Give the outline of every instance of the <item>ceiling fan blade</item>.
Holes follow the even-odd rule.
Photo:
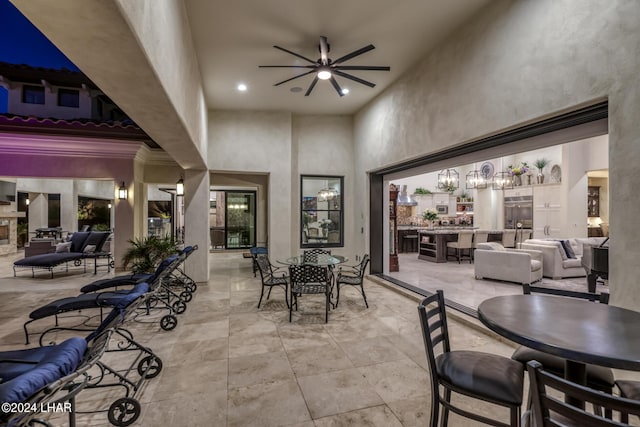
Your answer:
[[[342,90],[337,82],[333,76],[330,79],[331,82],[333,86],[338,93],[341,98],[343,95]]]
[[[327,37],[323,36],[320,36],[320,49],[322,65],[328,65],[328,57],[329,47],[327,41]]]
[[[333,73],[342,77],[349,79],[367,86],[372,88],[375,87],[375,84],[359,78],[355,76],[333,69]]]
[[[315,70],[316,66],[314,65],[297,66],[295,65],[260,65],[259,68],[314,68]]]
[[[284,80],[273,85],[276,86],[277,86],[295,79],[305,76],[314,72],[316,71],[314,70],[312,70],[305,73],[300,74],[291,78]]]
[[[317,76],[316,76],[310,85],[305,94],[305,96],[309,96],[311,92],[315,86],[318,81],[319,80]]]
[[[361,70],[380,71],[390,71],[390,67],[388,66],[336,66],[335,69],[342,70]]]
[[[364,47],[350,53],[334,61],[333,60],[333,64],[338,64],[353,58],[369,51],[375,49],[375,48],[376,47],[371,44],[369,45]]]
[[[273,47],[280,50],[290,54],[307,61],[313,64],[317,64],[317,62],[315,61],[313,61],[301,55],[284,48],[277,46],[274,45]]]

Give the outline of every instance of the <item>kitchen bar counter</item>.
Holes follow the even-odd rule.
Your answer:
[[[433,229],[420,229],[418,233],[418,258],[424,260],[439,263],[447,262],[447,242],[453,241],[457,241],[457,234],[460,229],[476,229],[472,227],[437,227]],[[502,230],[488,230],[488,241],[502,241]]]

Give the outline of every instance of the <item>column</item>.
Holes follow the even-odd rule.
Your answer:
[[[206,170],[186,170],[184,179],[185,187],[184,201],[185,245],[198,245],[199,249],[189,257],[186,264],[187,274],[197,282],[207,282],[209,278],[209,261],[208,257],[209,251],[209,172]]]

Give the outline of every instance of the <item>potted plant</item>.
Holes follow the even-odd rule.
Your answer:
[[[512,175],[514,179],[513,178],[514,185],[518,186],[522,185],[522,183],[521,176],[526,173],[530,169],[529,165],[525,162],[521,162],[519,165],[515,166],[510,165],[508,168],[509,173]]]
[[[435,221],[438,217],[438,213],[436,209],[432,208],[427,208],[422,214],[423,220],[427,221],[427,226],[431,228],[431,221]]]
[[[151,236],[140,239],[129,240],[130,246],[125,252],[122,259],[124,268],[131,264],[131,270],[134,274],[141,273],[152,273],[162,260],[171,255],[175,254],[178,250],[176,243],[168,236],[163,238],[159,238],[154,236]]]
[[[431,194],[433,193],[429,190],[421,187],[417,187],[414,192],[414,194],[425,195]]]
[[[551,162],[547,159],[543,158],[539,159],[537,159],[534,163],[535,166],[538,170],[537,179],[537,183],[541,185],[544,181],[544,179],[543,168],[549,164]]]

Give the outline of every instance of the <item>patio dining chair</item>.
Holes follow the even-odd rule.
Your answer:
[[[261,290],[261,294],[258,306],[259,309],[265,292],[265,288],[268,288],[267,301],[270,297],[271,291],[274,286],[284,287],[286,307],[290,307],[288,296],[288,280],[284,268],[272,266],[266,253],[259,253],[254,258],[260,273],[262,285]]]
[[[350,285],[348,286],[360,287],[360,292],[362,295],[366,306],[368,309],[368,304],[363,285],[364,275],[368,264],[370,260],[368,254],[365,254],[362,258],[362,260],[359,264],[351,266],[342,266],[339,268],[336,280],[337,296],[335,306],[337,307],[339,303],[341,286]]]
[[[290,286],[289,288],[290,294],[289,298],[291,302],[289,308],[289,320],[291,323],[293,309],[298,310],[298,299],[306,294],[325,294],[325,323],[328,322],[328,316],[329,308],[331,303],[330,298],[330,290],[331,288],[329,275],[327,267],[303,264],[301,265],[289,265],[289,272]]]
[[[538,361],[530,361],[527,365],[530,383],[530,392],[533,402],[532,411],[533,419],[538,427],[560,426],[591,427],[620,426],[627,425],[628,419],[624,420],[630,413],[640,417],[640,402],[622,397],[616,396],[598,391],[566,380],[545,370]],[[592,407],[603,407],[608,417],[603,417],[597,413],[592,413],[565,402],[567,395],[586,403],[590,403]],[[620,422],[613,419],[619,416]]]
[[[504,426],[519,427],[520,411],[523,395],[524,367],[519,363],[503,356],[475,351],[452,351],[450,346],[443,291],[439,289],[435,294],[424,299],[418,307],[419,315],[431,378],[431,406],[430,427],[437,427],[442,408],[442,427],[447,427],[449,411],[470,419],[494,426]],[[451,399],[452,392],[495,404],[509,409],[511,420],[507,423],[478,414],[476,410],[466,410],[452,404]],[[442,386],[444,394],[439,392]]]

